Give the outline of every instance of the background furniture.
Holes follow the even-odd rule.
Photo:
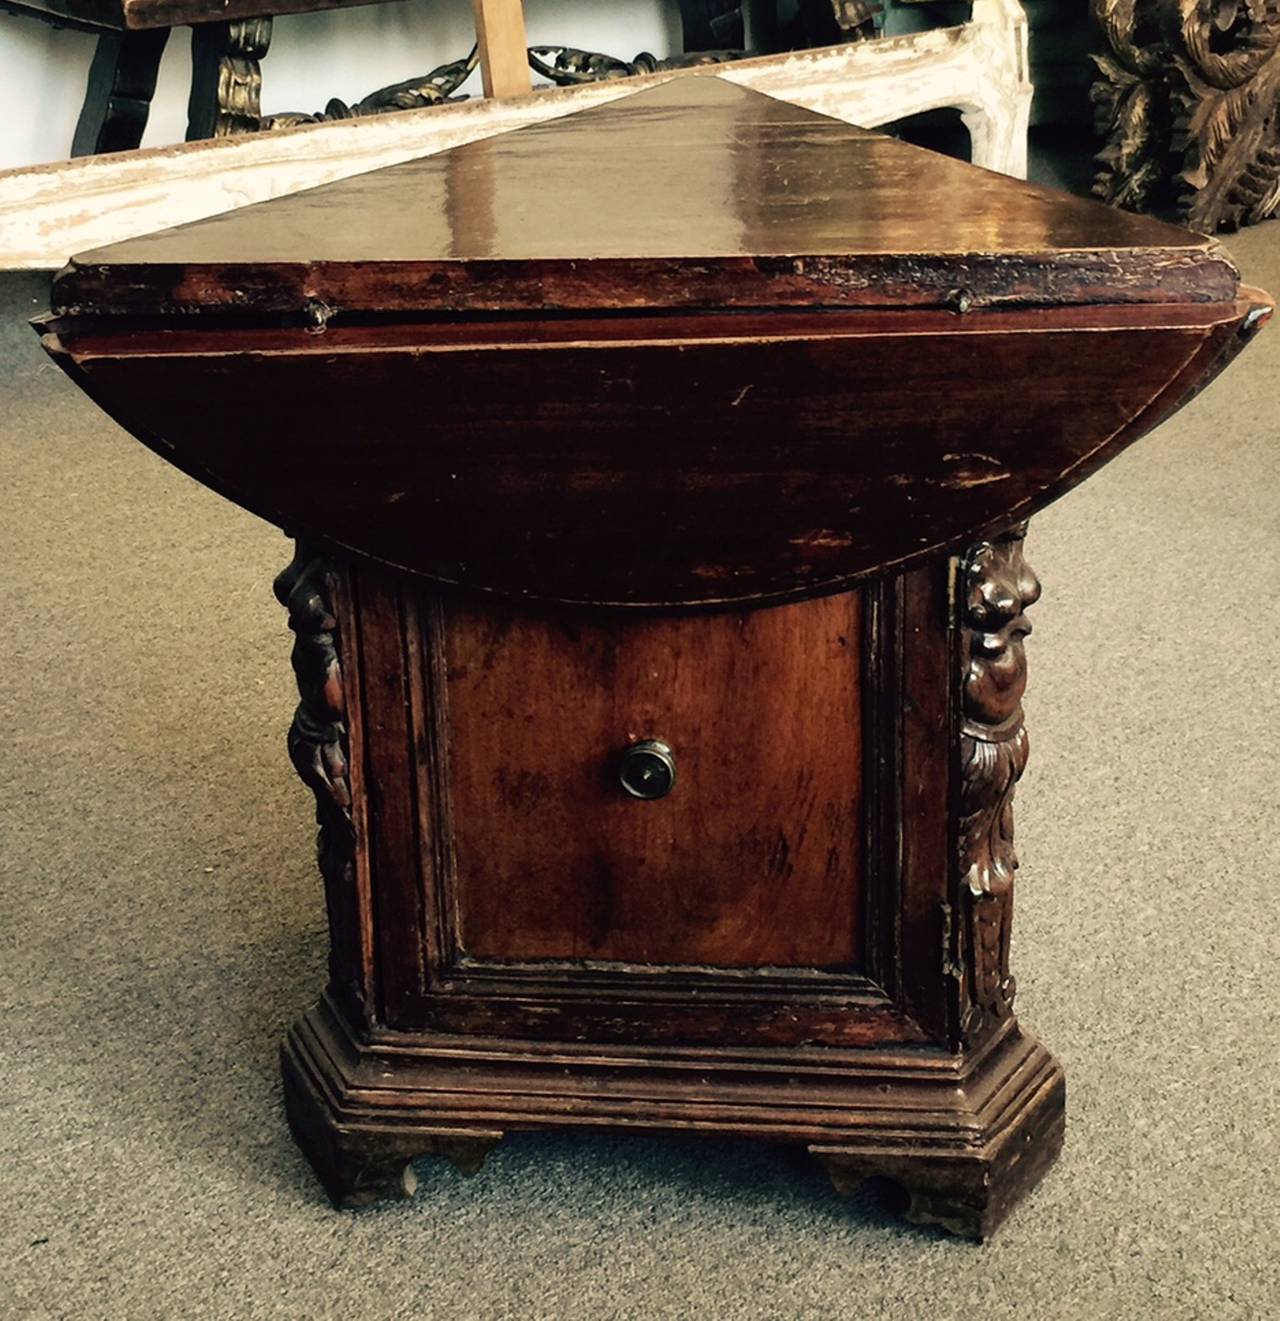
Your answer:
[[[72,148],[73,156],[134,149],[141,143],[164,49],[173,26],[192,26],[192,75],[187,138],[192,141],[260,128],[261,61],[268,52],[274,15],[330,10],[378,1],[367,0],[193,0],[0,0],[0,7],[55,24],[99,34],[85,99]],[[484,91],[487,96],[517,96],[530,90],[522,0],[473,0]],[[869,35],[873,8],[864,0],[802,0],[791,23],[780,29],[770,24],[763,50],[837,42],[858,31]],[[684,51],[743,48],[744,24],[740,0],[680,0]],[[415,103],[402,95],[400,104],[373,93],[363,110],[411,108]]]
[[[1094,90],[1100,136],[1104,142],[1095,192],[1108,202],[1134,210],[1174,210],[1194,228],[1207,233],[1264,220],[1280,207],[1280,5],[1273,0],[1093,0],[1092,11],[1108,47],[1098,59],[1099,78]]]
[[[72,147],[73,156],[128,150],[140,146],[163,53],[172,27],[192,25],[192,77],[188,116],[188,140],[256,128],[260,112],[261,61],[270,44],[272,15],[326,10],[374,2],[370,0],[269,0],[269,13],[261,13],[261,0],[60,0],[3,0],[4,9],[99,34],[85,98]]]
[[[471,1171],[506,1130],[541,1127],[731,1134],[806,1145],[844,1190],[869,1173],[903,1184],[916,1217],[973,1237],[987,1236],[1057,1155],[1064,1085],[1054,1059],[1015,1023],[1009,957],[1014,867],[1012,797],[1026,760],[1024,642],[1040,585],[1022,557],[1023,520],[1165,417],[1227,362],[1271,311],[1208,240],[944,159],[706,76],[676,79],[594,111],[81,257],[57,279],[46,346],[97,401],[182,468],[303,537],[276,590],[289,612],[301,700],[288,741],[294,766],[314,792],[332,939],[329,993],[290,1035],[283,1057],[290,1122],[334,1199],[352,1204],[412,1191],[405,1162],[435,1152]]]
[[[78,251],[324,183],[598,105],[672,77],[707,77],[707,68],[538,91],[532,96],[468,101],[351,122],[322,123],[272,134],[243,134],[219,140],[35,167],[0,175],[0,265],[56,268]],[[943,106],[959,107],[971,136],[974,162],[1016,176],[1026,175],[1026,127],[1032,89],[1027,77],[1026,23],[1017,0],[975,0],[970,21],[959,27],[739,61],[711,70],[724,79],[853,123],[874,126]]]

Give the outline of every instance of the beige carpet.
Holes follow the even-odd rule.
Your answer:
[[[868,1199],[845,1202],[779,1151],[753,1145],[530,1135],[508,1140],[471,1182],[427,1162],[417,1200],[355,1215],[332,1212],[285,1132],[274,1056],[279,1036],[321,986],[325,939],[308,798],[289,770],[282,743],[293,700],[283,617],[268,587],[288,553],[282,536],[180,476],[104,419],[43,357],[20,321],[47,297],[40,277],[0,277],[3,649],[0,922],[0,1315],[29,1318],[624,1318],[1262,1318],[1280,1315],[1280,1016],[1277,1012],[1280,935],[1280,326],[1273,327],[1192,407],[1034,523],[1028,552],[1046,585],[1031,646],[1032,763],[1019,798],[1021,872],[1015,955],[1023,1020],[1060,1054],[1069,1075],[1070,1138],[1061,1164],[987,1248],[904,1227]],[[1280,291],[1280,223],[1232,241],[1251,280]]]

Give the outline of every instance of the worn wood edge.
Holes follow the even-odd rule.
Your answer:
[[[1106,303],[1013,301],[959,311],[937,302],[711,307],[670,307],[658,318],[644,308],[622,309],[606,317],[586,308],[544,316],[534,323],[518,312],[458,316],[403,313],[335,316],[316,326],[297,316],[258,319],[99,314],[76,303],[62,304],[55,285],[56,310],[31,319],[37,334],[51,337],[79,363],[133,357],[227,357],[406,351],[431,354],[490,352],[533,354],[549,350],[611,350],[623,347],[751,344],[758,342],[826,342],[857,338],[1025,333],[1029,335],[1076,331],[1206,330],[1240,319],[1239,303],[1264,316],[1270,308],[1268,295],[1256,290],[1240,291],[1232,273],[1225,298],[1176,302],[1119,297]]]
[[[74,254],[310,188],[607,103],[678,77],[716,76],[845,121],[871,127],[929,109],[957,105],[977,123],[1000,114],[1009,97],[1031,96],[1020,54],[1026,34],[1009,15],[1010,0],[976,0],[974,21],[961,27],[833,47],[570,88],[543,89],[513,100],[481,100],[366,118],[28,167],[0,174],[0,268],[57,269]],[[1003,161],[1011,173],[1025,175],[1025,131],[1020,170],[1016,150]],[[996,152],[984,162],[994,167],[1002,163]]]
[[[412,1161],[430,1155],[447,1159],[464,1177],[476,1174],[488,1153],[504,1136],[500,1131],[461,1126],[446,1129],[403,1125],[395,1131],[380,1131],[371,1140],[363,1139],[358,1129],[333,1120],[333,1111],[315,1074],[288,1040],[281,1049],[281,1066],[286,1116],[290,1130],[336,1208],[355,1209],[382,1201],[411,1198],[418,1188]]]
[[[777,1073],[808,1079],[843,1078],[848,1071],[883,1080],[887,1070],[907,1078],[964,1080],[1000,1043],[1011,1024],[963,1052],[927,1045],[923,1048],[895,1043],[859,1046],[718,1044],[713,1047],[678,1042],[600,1041],[594,1039],[521,1037],[507,1035],[396,1030],[366,1018],[359,1006],[354,1011],[331,989],[322,996],[307,1018],[326,1024],[326,1039],[351,1069],[362,1060],[375,1060],[389,1078],[403,1065],[426,1059],[448,1062],[467,1061],[498,1065],[516,1055],[552,1068],[577,1067],[619,1072],[637,1068],[645,1070]]]
[[[289,1126],[336,1206],[355,1206],[413,1195],[415,1180],[409,1163],[419,1156],[443,1156],[465,1173],[478,1169],[489,1149],[509,1130],[558,1130],[692,1136],[729,1136],[802,1145],[826,1168],[838,1192],[849,1192],[869,1176],[892,1180],[907,1193],[907,1218],[974,1239],[986,1239],[1057,1158],[1064,1131],[1065,1084],[1061,1068],[1044,1047],[1010,1023],[996,1039],[966,1056],[946,1051],[877,1053],[874,1068],[850,1066],[833,1081],[780,1067],[772,1073],[744,1070],[715,1046],[690,1052],[683,1072],[672,1072],[668,1061],[639,1058],[635,1047],[616,1047],[610,1060],[591,1059],[581,1042],[550,1057],[533,1043],[466,1040],[449,1056],[427,1037],[409,1039],[395,1058],[348,1027],[329,1002],[323,1001],[290,1030],[281,1052]],[[794,1052],[781,1048],[769,1053],[784,1061]],[[935,1067],[932,1075],[920,1069],[921,1055]]]
[[[74,258],[55,279],[51,305],[58,316],[182,319],[208,313],[249,315],[256,321],[321,315],[324,328],[365,315],[437,316],[540,312],[551,306],[560,314],[662,310],[829,308],[936,308],[961,313],[980,309],[1078,305],[1218,303],[1234,298],[1239,272],[1221,244],[1207,240],[1201,245],[1167,249],[1156,264],[1151,250],[1110,248],[1000,252],[940,251],[848,255],[822,252],[748,258],[691,253],[690,258],[429,262],[289,263],[256,272],[218,263],[129,267]]]
[[[1058,1066],[1042,1045],[1013,1025],[969,1055],[955,1055],[944,1046],[810,1053],[785,1046],[737,1052],[716,1046],[654,1049],[627,1044],[539,1043],[511,1039],[451,1038],[445,1047],[429,1034],[401,1034],[395,1053],[350,1026],[332,1001],[325,999],[296,1024],[286,1043],[328,1105],[333,1125],[395,1126],[406,1119],[426,1128],[507,1131],[553,1127],[616,1128],[637,1132],[710,1132],[834,1146],[863,1141],[875,1149],[899,1150],[904,1142],[959,1156],[978,1153],[1011,1123],[1026,1097]],[[839,1057],[827,1065],[809,1063],[816,1053]],[[771,1068],[752,1067],[758,1056]]]
[[[1066,1079],[1059,1065],[1046,1053],[1040,1067],[1002,1115],[999,1124],[980,1148],[962,1152],[947,1152],[914,1144],[897,1148],[866,1143],[810,1145],[809,1151],[826,1170],[836,1190],[846,1196],[870,1179],[887,1180],[901,1191],[903,1216],[912,1223],[934,1227],[980,1243],[990,1238],[1017,1205],[1035,1188],[1059,1156],[1064,1143],[1066,1126]]]

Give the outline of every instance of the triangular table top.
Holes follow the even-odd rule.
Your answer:
[[[344,310],[403,311],[689,307],[1046,304],[1146,301],[1214,301],[1232,297],[1236,275],[1215,242],[1176,228],[973,167],[745,89],[719,76],[681,76],[613,103],[79,256],[59,283],[58,304],[84,311],[151,312],[236,307],[276,313],[321,303]]]
[[[1210,239],[981,170],[791,106],[713,76],[684,76],[597,109],[91,253],[72,264],[56,281],[48,348],[130,430],[194,476],[290,531],[436,583],[542,601],[630,607],[715,606],[813,596],[941,555],[1027,517],[1162,419],[1226,363],[1268,311]]]

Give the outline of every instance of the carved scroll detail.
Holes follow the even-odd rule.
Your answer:
[[[560,87],[625,78],[637,75],[728,62],[745,57],[746,52],[728,50],[693,52],[660,59],[648,52],[639,52],[631,62],[609,55],[562,46],[533,46],[528,51],[530,68]]]
[[[1176,144],[1183,151],[1183,167],[1177,179],[1180,208],[1191,227],[1210,231],[1257,222],[1274,214],[1280,204],[1280,0],[1178,0],[1180,48],[1177,66],[1180,77],[1172,86]]]
[[[1016,857],[1013,834],[1013,801],[1015,786],[1025,767],[1029,750],[1021,703],[1027,679],[1024,640],[1032,629],[1023,611],[1040,597],[1040,584],[1022,556],[1026,524],[971,547],[960,563],[959,580],[962,665],[958,842],[958,860],[966,910],[968,1005],[961,1035],[969,1042],[987,1026],[1011,1016],[1016,984],[1009,972],[1009,942]]]
[[[262,121],[262,129],[269,129],[363,117],[377,114],[430,107],[461,98],[454,95],[474,70],[478,60],[478,48],[474,46],[466,57],[439,66],[426,75],[409,79],[376,91],[351,106],[337,98],[331,98],[323,111],[312,113],[287,112],[271,116]]]
[[[272,17],[257,17],[228,22],[197,24],[192,29],[192,79],[188,121],[188,140],[223,136],[256,131],[261,127],[260,101],[262,76],[260,62],[267,52],[272,34]]]
[[[1107,142],[1100,154],[1095,192],[1109,202],[1131,210],[1175,207],[1192,227],[1208,232],[1263,220],[1280,208],[1280,0],[1092,0],[1093,15],[1110,49],[1096,58],[1100,76],[1093,89],[1097,130]]]
[[[343,938],[355,939],[356,924],[351,911],[355,893],[355,832],[352,815],[346,704],[337,620],[332,603],[332,569],[325,559],[312,553],[303,543],[298,543],[293,561],[275,578],[274,593],[289,612],[289,626],[296,635],[291,657],[300,697],[287,739],[289,756],[301,780],[315,793],[318,864],[324,880],[333,938],[331,968],[335,984],[354,980],[354,951],[345,947]]]

